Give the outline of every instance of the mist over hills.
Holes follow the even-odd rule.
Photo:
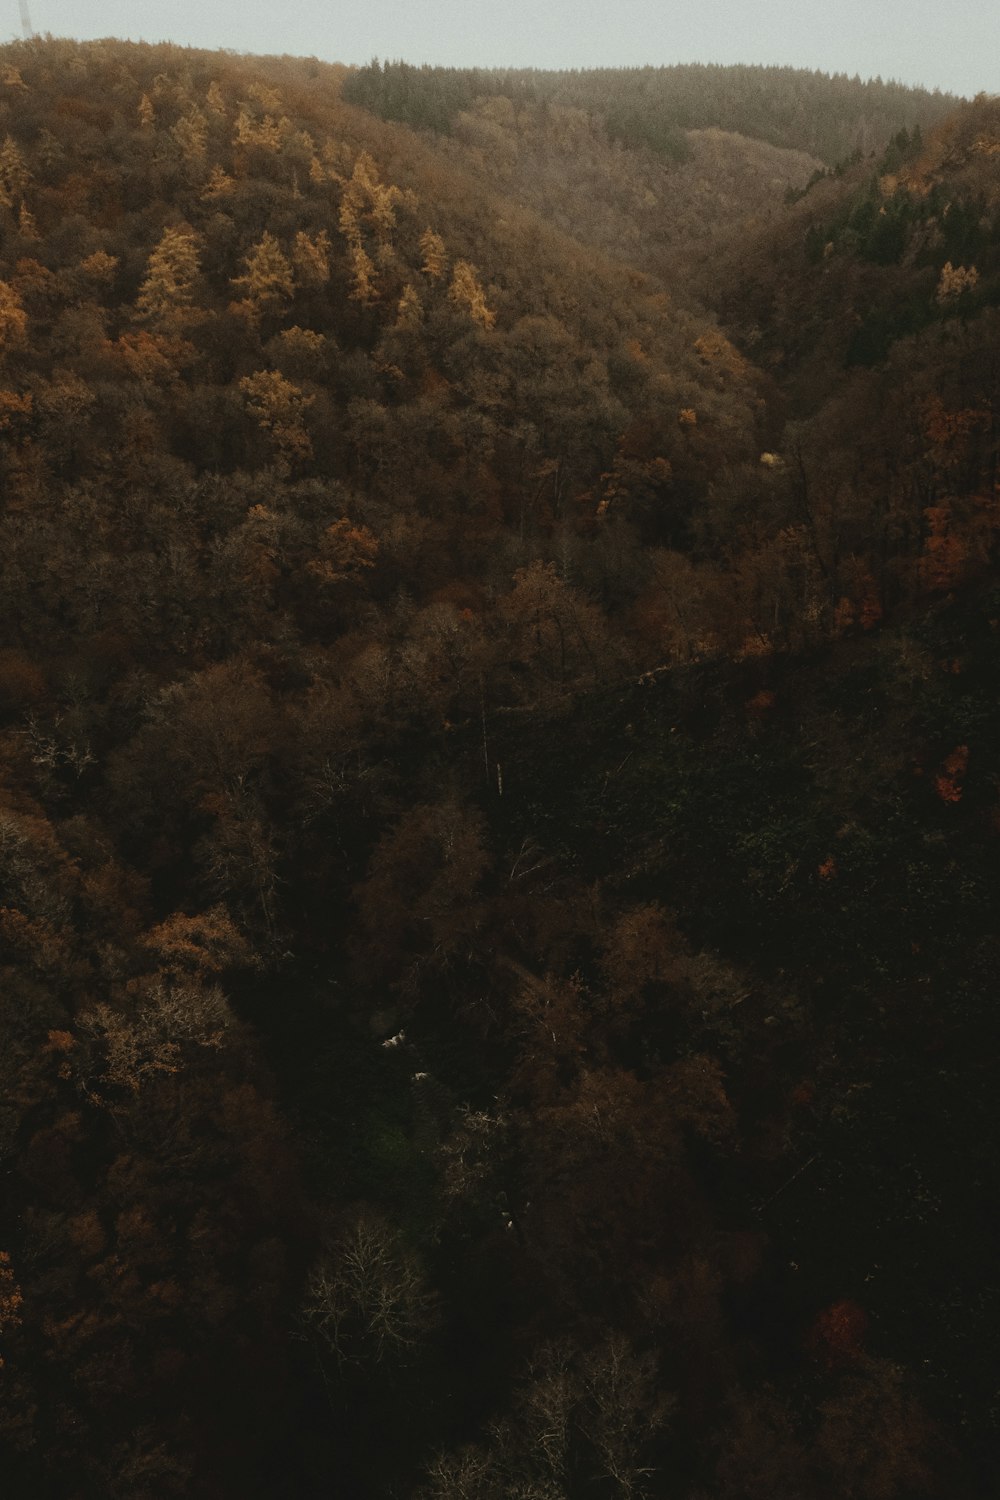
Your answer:
[[[677,68],[553,74],[369,67],[50,37],[0,48],[0,1426],[6,1492],[17,1500],[365,1496],[442,1500],[767,1500],[987,1495],[997,1413],[986,1336],[998,1300],[983,1211],[993,1170],[998,795],[1000,104],[784,69]]]

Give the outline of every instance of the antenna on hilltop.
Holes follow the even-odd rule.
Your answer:
[[[19,0],[20,16],[23,35],[26,40],[33,38],[34,34],[28,7],[27,0]]]

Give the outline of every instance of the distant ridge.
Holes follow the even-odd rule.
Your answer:
[[[956,107],[957,96],[887,81],[776,66],[695,64],[590,70],[460,69],[374,61],[349,73],[343,97],[388,119],[447,133],[458,114],[483,96],[504,95],[517,103],[545,102],[578,108],[604,117],[610,136],[627,144],[644,146],[668,158],[685,157],[684,130],[714,127],[760,139],[772,145],[809,152],[832,164],[860,150],[865,154],[882,146],[898,129],[918,124],[924,129]]]

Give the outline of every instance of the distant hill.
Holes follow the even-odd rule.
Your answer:
[[[441,140],[440,151],[476,177],[492,183],[494,192],[530,209],[565,234],[620,261],[661,276],[673,294],[685,298],[691,264],[717,254],[723,242],[743,239],[781,209],[788,194],[801,190],[823,165],[815,157],[716,129],[683,132],[684,160],[666,162],[658,152],[610,139],[600,120],[578,108],[553,104],[516,104],[502,94],[482,98],[454,119],[449,136]]]
[[[516,105],[556,103],[594,115],[611,139],[652,150],[666,159],[681,160],[686,154],[684,131],[715,128],[756,138],[778,147],[808,152],[831,165],[855,152],[876,150],[901,128],[926,127],[949,112],[959,101],[953,96],[888,82],[781,67],[700,65],[565,71],[452,69],[376,60],[366,67],[352,70],[344,83],[344,97],[386,118],[445,133],[453,128],[457,117],[482,98],[503,95]]]
[[[901,132],[878,156],[857,161],[847,169],[818,178],[779,221],[733,245],[726,266],[701,282],[702,290],[767,365],[797,382],[800,399],[808,403],[837,383],[845,366],[881,365],[898,341],[918,339],[926,347],[931,333],[971,336],[978,315],[1000,304],[1000,102],[984,98],[958,110],[925,134]]]

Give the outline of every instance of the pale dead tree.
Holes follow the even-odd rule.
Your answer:
[[[427,1469],[428,1484],[418,1492],[419,1500],[566,1500],[567,1490],[547,1479],[531,1477],[511,1471],[499,1453],[470,1446],[456,1454],[439,1454],[432,1460]]]
[[[492,1179],[495,1161],[502,1156],[509,1123],[503,1115],[473,1109],[463,1103],[455,1112],[448,1135],[435,1148],[435,1157],[440,1173],[441,1189],[446,1200],[450,1203],[469,1200],[486,1188]],[[503,1218],[511,1224],[510,1216],[504,1212]]]
[[[614,1333],[585,1354],[566,1341],[542,1347],[531,1365],[510,1417],[491,1425],[488,1442],[437,1455],[427,1469],[428,1483],[419,1493],[421,1500],[566,1500],[584,1477],[587,1489],[600,1485],[600,1492],[621,1500],[635,1500],[652,1495],[656,1472],[647,1461],[651,1443],[667,1428],[674,1401],[660,1387],[655,1356],[637,1350],[624,1336]]]
[[[667,1426],[674,1403],[672,1398],[657,1388],[656,1360],[650,1353],[640,1354],[621,1334],[612,1334],[604,1343],[586,1357],[583,1370],[583,1381],[587,1396],[588,1416],[587,1429],[588,1437],[608,1479],[612,1481],[617,1495],[626,1500],[648,1493],[644,1481],[655,1472],[641,1461],[648,1442]]]
[[[437,1305],[417,1258],[390,1223],[375,1212],[363,1212],[325,1249],[308,1277],[301,1315],[304,1323],[341,1365],[379,1365],[386,1361],[401,1362],[419,1345],[436,1323]]]
[[[567,1481],[571,1446],[573,1417],[581,1393],[572,1368],[573,1352],[569,1345],[555,1345],[544,1350],[541,1361],[533,1369],[534,1378],[522,1396],[521,1409],[536,1460],[540,1460],[547,1480],[561,1484]]]

